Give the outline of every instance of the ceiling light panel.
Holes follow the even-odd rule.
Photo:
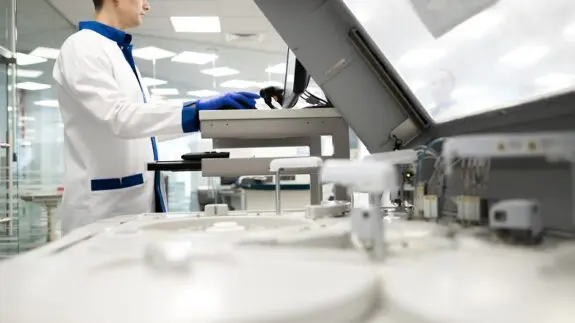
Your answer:
[[[30,54],[30,55],[38,57],[41,57],[49,59],[57,59],[61,50],[57,49],[44,47],[37,47],[37,48],[33,50]]]
[[[225,88],[242,89],[246,89],[252,87],[257,87],[258,83],[252,81],[240,80],[230,80],[224,82],[220,84],[220,87]]]
[[[265,71],[268,73],[277,74],[285,74],[286,72],[286,67],[287,69],[286,63],[281,63],[276,65],[268,67]]]
[[[57,100],[42,100],[34,102],[35,105],[46,107],[59,107],[59,104]]]
[[[192,64],[203,65],[215,61],[218,57],[217,55],[213,54],[202,53],[185,51],[172,58],[172,61],[176,62]]]
[[[155,88],[151,89],[151,91],[152,94],[158,96],[176,95],[180,94],[179,93],[178,89],[170,88]]]
[[[221,33],[221,27],[220,18],[216,16],[203,16],[201,17],[171,17],[171,21],[175,32],[188,33]]]
[[[201,98],[207,97],[211,97],[216,96],[220,93],[212,90],[197,90],[195,91],[189,91],[187,94],[194,97],[203,97]]]
[[[17,77],[24,78],[36,78],[41,76],[45,72],[41,71],[35,70],[17,69]]]
[[[220,77],[227,76],[236,75],[240,73],[238,70],[227,67],[216,67],[218,68],[205,69],[201,71],[201,73],[209,75],[216,77]]]
[[[17,61],[17,65],[24,66],[38,64],[42,63],[47,62],[47,58],[39,57],[21,53],[17,53],[16,56]]]
[[[147,60],[157,60],[169,58],[175,56],[175,53],[156,47],[150,46],[148,47],[141,48],[133,50],[133,56],[139,58]]]
[[[164,96],[158,95],[151,95],[151,101],[154,102],[161,102],[166,101],[166,98]]]
[[[24,82],[16,84],[16,87],[19,89],[34,91],[37,90],[43,90],[51,88],[51,85],[39,83],[31,82]]]
[[[515,67],[520,68],[535,64],[548,54],[550,51],[549,47],[545,46],[521,46],[509,52],[500,58],[500,61],[505,64]]]
[[[147,77],[141,78],[144,85],[149,87],[151,86],[155,86],[164,85],[168,83],[167,81],[153,78]]]

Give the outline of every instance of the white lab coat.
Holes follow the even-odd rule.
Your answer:
[[[154,173],[147,171],[147,163],[155,160],[150,137],[197,131],[194,120],[198,114],[188,108],[183,108],[181,104],[167,103],[143,103],[150,102],[148,89],[141,90],[138,80],[117,43],[101,33],[88,29],[83,29],[69,37],[64,43],[54,68],[53,75],[57,85],[59,105],[64,125],[64,157],[66,169],[64,180],[64,194],[59,214],[62,221],[62,232],[66,234],[73,229],[105,218],[122,215],[154,212]]]

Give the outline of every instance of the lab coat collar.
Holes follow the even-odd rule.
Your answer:
[[[130,45],[133,36],[122,31],[112,27],[96,21],[83,21],[79,23],[79,30],[88,29],[94,31],[111,40],[116,42],[121,47]]]

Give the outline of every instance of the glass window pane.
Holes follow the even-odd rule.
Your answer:
[[[12,0],[0,0],[0,47],[2,47],[9,50],[11,48],[11,44],[12,38],[11,39],[12,31],[12,27],[14,23],[13,19]]]
[[[444,0],[344,0],[347,5],[372,39],[382,51],[436,122],[443,122],[491,110],[496,110],[572,90],[575,85],[575,66],[573,59],[575,52],[575,2],[566,0],[533,1],[511,0],[476,0],[472,1]]]

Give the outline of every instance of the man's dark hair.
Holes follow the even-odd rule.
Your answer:
[[[94,6],[96,11],[98,11],[102,9],[104,4],[104,0],[93,0]]]

